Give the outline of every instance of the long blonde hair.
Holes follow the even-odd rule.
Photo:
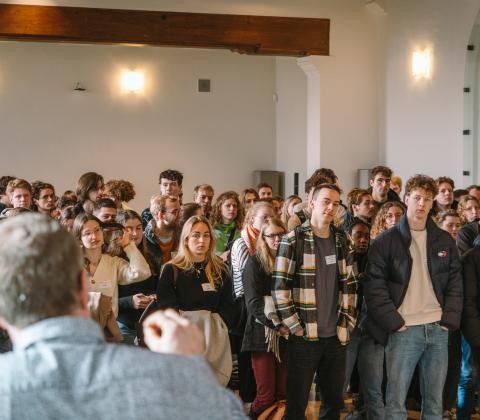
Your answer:
[[[268,220],[264,223],[262,227],[259,235],[257,239],[256,248],[256,254],[260,262],[262,268],[268,273],[273,273],[274,258],[270,255],[270,250],[264,238],[264,233],[268,228],[273,227],[277,227],[282,228],[285,234],[287,231],[285,225],[281,220],[276,218],[273,218]]]
[[[283,205],[281,219],[283,223],[284,223],[286,227],[288,225],[288,221],[293,214],[289,214],[288,209],[293,201],[298,200],[300,204],[302,202],[301,198],[297,195],[291,195],[285,200]]]
[[[188,238],[195,225],[199,223],[205,224],[208,228],[210,236],[210,241],[205,260],[205,271],[208,281],[212,286],[221,285],[223,282],[223,277],[226,271],[225,265],[221,259],[215,255],[215,237],[210,222],[203,216],[194,215],[187,220],[184,225],[181,233],[178,252],[176,256],[170,261],[171,264],[184,271],[192,271],[194,268],[194,264],[193,257],[187,245]]]

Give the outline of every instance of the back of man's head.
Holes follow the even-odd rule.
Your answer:
[[[0,301],[0,317],[4,318],[9,325],[20,329],[47,318],[70,314],[80,306],[79,299],[79,293],[81,286],[81,273],[83,266],[83,259],[81,249],[72,236],[56,221],[44,215],[33,213],[19,215],[5,221],[0,224]]]

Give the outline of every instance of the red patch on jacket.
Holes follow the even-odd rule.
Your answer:
[[[448,252],[444,250],[439,252],[438,251],[438,256],[441,257],[446,257],[448,254]]]

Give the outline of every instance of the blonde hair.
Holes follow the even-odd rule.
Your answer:
[[[465,216],[465,210],[469,201],[474,201],[480,208],[480,203],[478,199],[474,196],[470,195],[464,195],[460,200],[458,206],[457,211],[459,215],[462,226],[463,225],[469,222],[468,221]]]
[[[184,271],[190,271],[194,269],[194,264],[193,257],[187,245],[188,238],[195,225],[199,223],[205,224],[208,228],[210,236],[210,241],[205,260],[206,263],[205,270],[206,275],[209,282],[212,286],[221,285],[223,282],[223,275],[227,272],[223,262],[219,257],[215,255],[215,238],[213,230],[208,220],[203,216],[198,216],[196,215],[189,218],[184,225],[181,233],[178,252],[176,256],[170,261],[171,264]]]
[[[299,204],[300,203],[302,202],[301,198],[297,195],[292,195],[288,197],[287,198],[284,202],[282,211],[281,220],[284,224],[286,227],[288,224],[288,220],[293,216],[288,213],[288,209],[291,203],[295,200],[299,200]]]
[[[395,175],[391,177],[391,183],[398,185],[400,190],[402,189],[402,180],[400,176]]]
[[[390,201],[383,204],[375,217],[371,230],[371,239],[373,239],[381,233],[386,230],[386,218],[388,210],[393,207],[397,207],[401,209],[404,215],[405,213],[405,208],[403,204],[399,202]]]
[[[277,227],[282,228],[285,234],[287,231],[285,224],[281,220],[276,218],[272,218],[265,222],[265,223],[262,227],[256,243],[256,254],[264,271],[268,273],[273,273],[274,258],[270,255],[270,250],[264,238],[264,234],[266,230],[272,227]]]
[[[261,200],[254,203],[247,212],[244,219],[243,224],[243,228],[247,227],[252,225],[252,221],[251,219],[256,216],[260,209],[264,208],[268,208],[272,210],[273,213],[273,206],[270,201],[265,201]]]

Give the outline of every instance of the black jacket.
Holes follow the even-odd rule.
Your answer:
[[[272,321],[268,320],[264,313],[264,296],[271,296],[271,290],[272,276],[263,269],[257,256],[255,255],[248,258],[243,274],[243,282],[247,312],[247,318],[242,347],[242,351],[267,351],[267,345],[265,342],[265,326],[276,329]],[[282,338],[281,342],[286,342]]]
[[[375,208],[375,214],[381,207],[381,206],[387,202],[401,202],[401,201],[398,195],[394,190],[390,189],[389,188],[387,195],[387,200],[384,202],[378,202],[374,200]],[[372,187],[370,187],[366,190],[371,194],[372,194]]]
[[[364,291],[367,308],[367,316],[365,327],[375,340],[382,344],[386,344],[389,334],[395,332],[404,325],[404,320],[397,310],[401,305],[405,296],[411,276],[412,260],[409,249],[412,240],[407,219],[404,215],[399,224],[379,235],[372,243],[370,247],[364,281]],[[456,245],[448,233],[438,228],[434,222],[429,218],[427,222],[427,245],[428,267],[435,295],[442,309],[442,316],[441,323],[451,330],[459,329],[463,302],[463,291],[461,273],[461,266]]]
[[[476,348],[480,348],[480,248],[476,247],[466,252],[462,257],[463,278],[464,290],[464,308],[462,318],[462,332],[471,346]]]
[[[458,232],[456,241],[460,256],[467,252],[470,248],[480,246],[479,225],[479,221],[474,221],[464,225]]]
[[[174,269],[171,263],[166,263],[162,271],[157,286],[157,307],[160,309],[173,308],[177,310],[187,311],[206,310],[219,314],[228,327],[235,323],[235,318],[236,314],[233,302],[232,285],[231,279],[225,268],[221,286],[218,284],[214,290],[209,287],[209,282],[202,263],[195,263],[195,269],[191,271],[187,271],[176,268],[178,271],[176,279]]]

